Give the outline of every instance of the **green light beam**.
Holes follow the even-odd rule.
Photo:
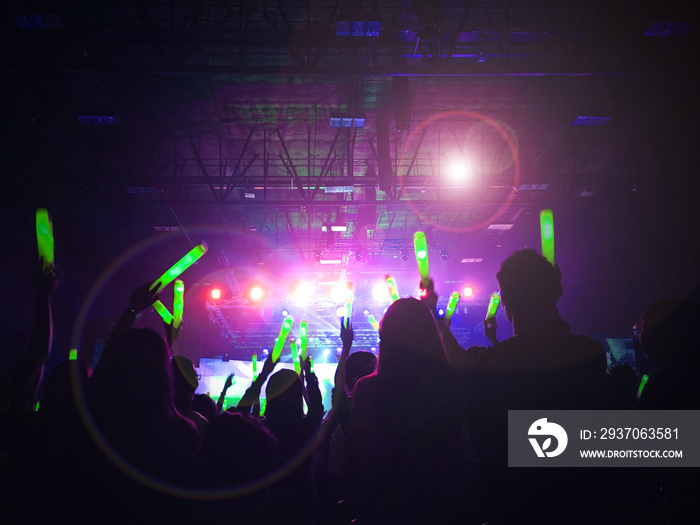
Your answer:
[[[160,315],[162,319],[165,324],[170,325],[174,319],[173,316],[165,306],[160,300],[156,300],[152,305],[155,311]]]
[[[460,294],[455,291],[451,295],[447,306],[445,312],[445,319],[450,320],[455,310],[460,299]]]
[[[173,328],[178,329],[182,322],[184,310],[184,285],[183,281],[179,279],[175,281],[174,291],[173,312]]]
[[[156,292],[159,292],[166,286],[174,280],[206,253],[208,247],[206,243],[202,242],[196,246],[178,261],[170,268],[150,286],[150,290],[152,290],[158,285]]]
[[[554,233],[553,216],[551,208],[540,211],[540,222],[542,255],[553,265],[555,264],[554,249]]]
[[[281,327],[280,331],[279,336],[275,342],[275,345],[271,356],[275,364],[279,359],[287,337],[292,328],[294,322],[292,316],[287,316],[284,320]]]
[[[425,289],[429,283],[429,264],[427,243],[425,233],[420,231],[414,233],[414,243],[415,255],[421,278],[421,287]]]
[[[43,271],[54,264],[54,241],[52,221],[47,209],[41,208],[36,210],[36,228],[38,251],[38,255],[43,258]]]
[[[486,320],[492,319],[495,317],[497,309],[499,305],[500,301],[500,296],[499,292],[495,292],[491,295],[486,316]]]

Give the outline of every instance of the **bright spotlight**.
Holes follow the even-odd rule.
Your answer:
[[[334,303],[345,303],[351,293],[345,282],[338,282],[331,287],[330,293],[330,297]]]
[[[346,313],[346,309],[345,306],[340,306],[342,307],[338,307],[336,311],[336,315],[340,318],[340,317],[344,317]]]
[[[221,297],[221,290],[218,288],[212,288],[210,291],[210,295],[211,299],[216,300],[220,299]]]
[[[374,285],[372,292],[373,299],[377,302],[381,303],[385,303],[389,302],[391,297],[389,290],[385,281],[381,281]]]
[[[473,296],[474,294],[474,290],[472,286],[466,286],[463,291],[463,296],[469,298]]]
[[[257,302],[261,300],[265,295],[265,291],[263,287],[258,285],[254,285],[256,286],[251,287],[249,291],[249,297],[252,301]]]
[[[451,179],[456,182],[463,182],[469,179],[472,174],[472,170],[469,164],[463,160],[454,160],[449,164],[448,169],[448,174]]]
[[[363,315],[368,316],[370,315],[370,311],[368,309],[364,309],[363,311]]]
[[[289,316],[289,314],[288,310],[284,309],[281,313],[283,317],[285,317]]]
[[[439,308],[438,311],[438,315],[443,317],[445,312],[443,308]]]
[[[296,302],[301,305],[306,305],[310,303],[315,290],[314,286],[312,284],[305,281],[300,281],[295,287],[292,292],[292,295],[295,301]]]

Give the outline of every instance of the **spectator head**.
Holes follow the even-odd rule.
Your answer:
[[[653,362],[659,366],[672,366],[678,368],[689,367],[694,370],[698,363],[700,347],[700,305],[692,301],[673,299],[663,299],[654,302],[644,312],[638,324],[638,331],[642,348],[646,356]]]
[[[532,249],[524,249],[515,252],[503,261],[501,267],[496,276],[501,292],[501,299],[509,320],[516,320],[523,325],[527,325],[549,320],[558,314],[556,305],[563,292],[561,281],[561,273],[558,266],[550,264],[547,259]]]
[[[191,408],[191,404],[196,390],[199,384],[195,367],[191,360],[183,356],[174,356],[171,360],[174,393],[176,406],[181,410]]]
[[[441,340],[432,314],[427,306],[422,302],[414,298],[403,298],[396,301],[391,305],[382,319],[379,330],[380,340],[380,351],[378,360],[377,375],[383,375],[400,374],[405,376],[412,375],[436,364],[442,364],[446,362]]]
[[[271,376],[268,381],[266,388],[266,417],[270,418],[283,417],[303,417],[303,385],[301,379],[294,370],[282,369]]]
[[[355,385],[360,378],[370,375],[376,370],[377,364],[377,358],[373,353],[365,351],[358,351],[349,355],[346,363],[345,376],[346,393],[350,395]]]
[[[207,394],[203,393],[195,395],[192,401],[192,409],[197,412],[209,421],[212,421],[218,414],[216,402]]]

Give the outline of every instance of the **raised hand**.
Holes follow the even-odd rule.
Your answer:
[[[498,344],[499,342],[496,335],[497,331],[497,323],[495,317],[492,317],[485,319],[484,324],[485,335],[490,342],[494,345]]]
[[[354,331],[352,327],[352,323],[349,319],[346,328],[345,323],[345,318],[341,318],[340,336],[343,344],[343,348],[344,352],[349,352],[350,349],[354,340]]]
[[[151,289],[151,283],[147,283],[133,290],[129,300],[127,309],[133,313],[137,313],[149,307],[157,298],[158,293],[157,290],[157,286]]]
[[[434,283],[432,279],[429,279],[427,285],[424,289],[421,282],[419,285],[424,292],[421,296],[420,300],[427,305],[431,312],[435,312],[437,307],[438,296],[434,289]]]

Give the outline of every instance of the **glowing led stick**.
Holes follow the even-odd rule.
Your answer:
[[[499,305],[500,301],[500,296],[499,292],[495,292],[491,295],[486,316],[486,319],[492,319],[495,317],[497,309]]]
[[[36,228],[38,251],[39,256],[43,258],[43,271],[54,264],[54,241],[52,221],[47,209],[41,208],[36,210]]]
[[[345,328],[347,328],[351,318],[352,314],[353,303],[354,295],[354,286],[352,282],[348,282],[347,286],[348,290],[348,296],[346,300],[346,306],[345,304],[346,313],[344,322],[345,324]]]
[[[445,312],[445,318],[449,320],[452,316],[456,308],[460,298],[460,294],[457,292],[452,292],[447,306]]]
[[[644,388],[649,378],[648,374],[644,374],[641,379],[636,398],[640,398]]]
[[[254,383],[256,381],[258,376],[257,363],[257,354],[253,354],[252,357],[252,365],[253,379]]]
[[[414,241],[415,255],[421,278],[421,287],[426,288],[429,283],[429,268],[428,251],[426,237],[424,232],[419,231],[414,233]]]
[[[300,375],[301,373],[301,366],[299,356],[299,352],[295,338],[291,338],[290,343],[292,359],[294,368],[297,374]]]
[[[68,359],[72,361],[77,360],[77,349],[74,348],[69,350],[69,355]]]
[[[394,277],[390,275],[386,275],[386,282],[390,292],[392,303],[400,298],[398,291],[397,285],[396,281]]]
[[[184,285],[183,281],[179,279],[175,281],[174,290],[173,313],[173,328],[177,329],[181,325],[183,316],[184,308]]]
[[[310,373],[311,372],[313,375],[314,371],[314,367],[313,360],[311,356],[309,356]]]
[[[206,253],[208,248],[207,243],[203,242],[196,246],[178,261],[151,285],[150,290],[153,290],[157,283],[158,285],[157,292],[159,292],[167,285],[174,280]]]
[[[275,342],[272,354],[272,358],[275,363],[278,361],[285,343],[287,337],[292,328],[294,322],[292,316],[286,316],[282,324],[279,336]]]
[[[173,321],[173,316],[165,306],[160,300],[156,300],[152,305],[155,311],[160,315],[163,320],[165,324],[170,325]]]
[[[302,362],[306,361],[307,353],[308,331],[308,326],[306,320],[302,320],[300,323],[299,337],[300,345],[300,357]]]
[[[554,249],[554,235],[553,216],[551,208],[540,211],[540,221],[542,253],[542,255],[553,265],[555,264]]]
[[[378,330],[379,328],[379,324],[376,320],[373,315],[370,314],[368,317],[368,321],[369,321],[373,329]]]

